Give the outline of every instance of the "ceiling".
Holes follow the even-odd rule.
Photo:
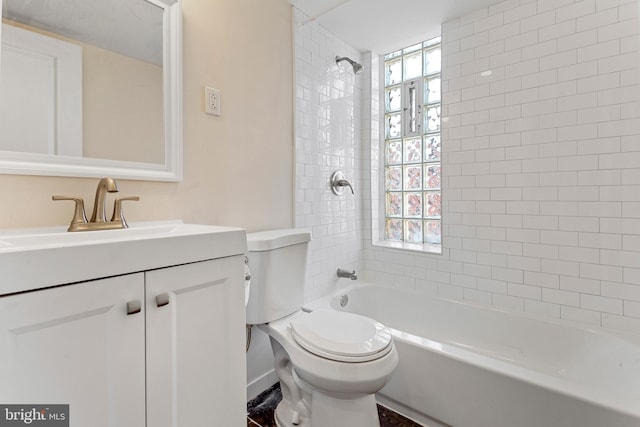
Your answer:
[[[439,35],[441,23],[481,8],[497,3],[500,0],[289,0],[293,5],[327,30],[360,51],[371,51],[382,54]]]
[[[288,0],[297,8],[328,31],[358,50],[385,53],[440,35],[440,24],[457,17],[497,2],[499,0]],[[154,63],[162,63],[162,15],[150,2],[170,4],[176,0],[64,0],[40,0],[36,1],[4,0],[4,16],[31,25],[50,30]],[[151,20],[146,16],[154,16]]]

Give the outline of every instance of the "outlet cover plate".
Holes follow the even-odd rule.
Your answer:
[[[212,115],[219,116],[221,115],[221,105],[220,90],[206,86],[204,95],[205,101],[205,112]]]

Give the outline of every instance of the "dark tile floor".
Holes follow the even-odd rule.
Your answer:
[[[282,398],[279,383],[272,387],[261,394],[247,404],[247,427],[276,427],[274,419],[274,410]],[[384,407],[378,405],[378,411],[381,427],[421,427],[420,425]]]

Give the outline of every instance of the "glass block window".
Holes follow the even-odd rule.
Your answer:
[[[441,102],[441,39],[439,37],[384,55],[384,163],[385,215],[384,232],[385,240],[422,244],[441,245],[441,140],[440,136]]]

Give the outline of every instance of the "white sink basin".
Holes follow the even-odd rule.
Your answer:
[[[130,225],[129,229],[79,232],[67,232],[65,228],[30,229],[24,230],[0,230],[0,295],[104,277],[229,256],[244,254],[246,250],[246,235],[244,229],[173,222],[149,222]]]
[[[77,232],[67,232],[65,228],[36,229],[12,232],[0,232],[0,250],[30,250],[47,247],[61,247],[77,245],[98,244],[105,242],[135,240],[153,238],[164,238],[172,236],[197,234],[211,232],[211,226],[192,224],[186,224],[174,222],[147,223],[134,225],[126,229]]]

